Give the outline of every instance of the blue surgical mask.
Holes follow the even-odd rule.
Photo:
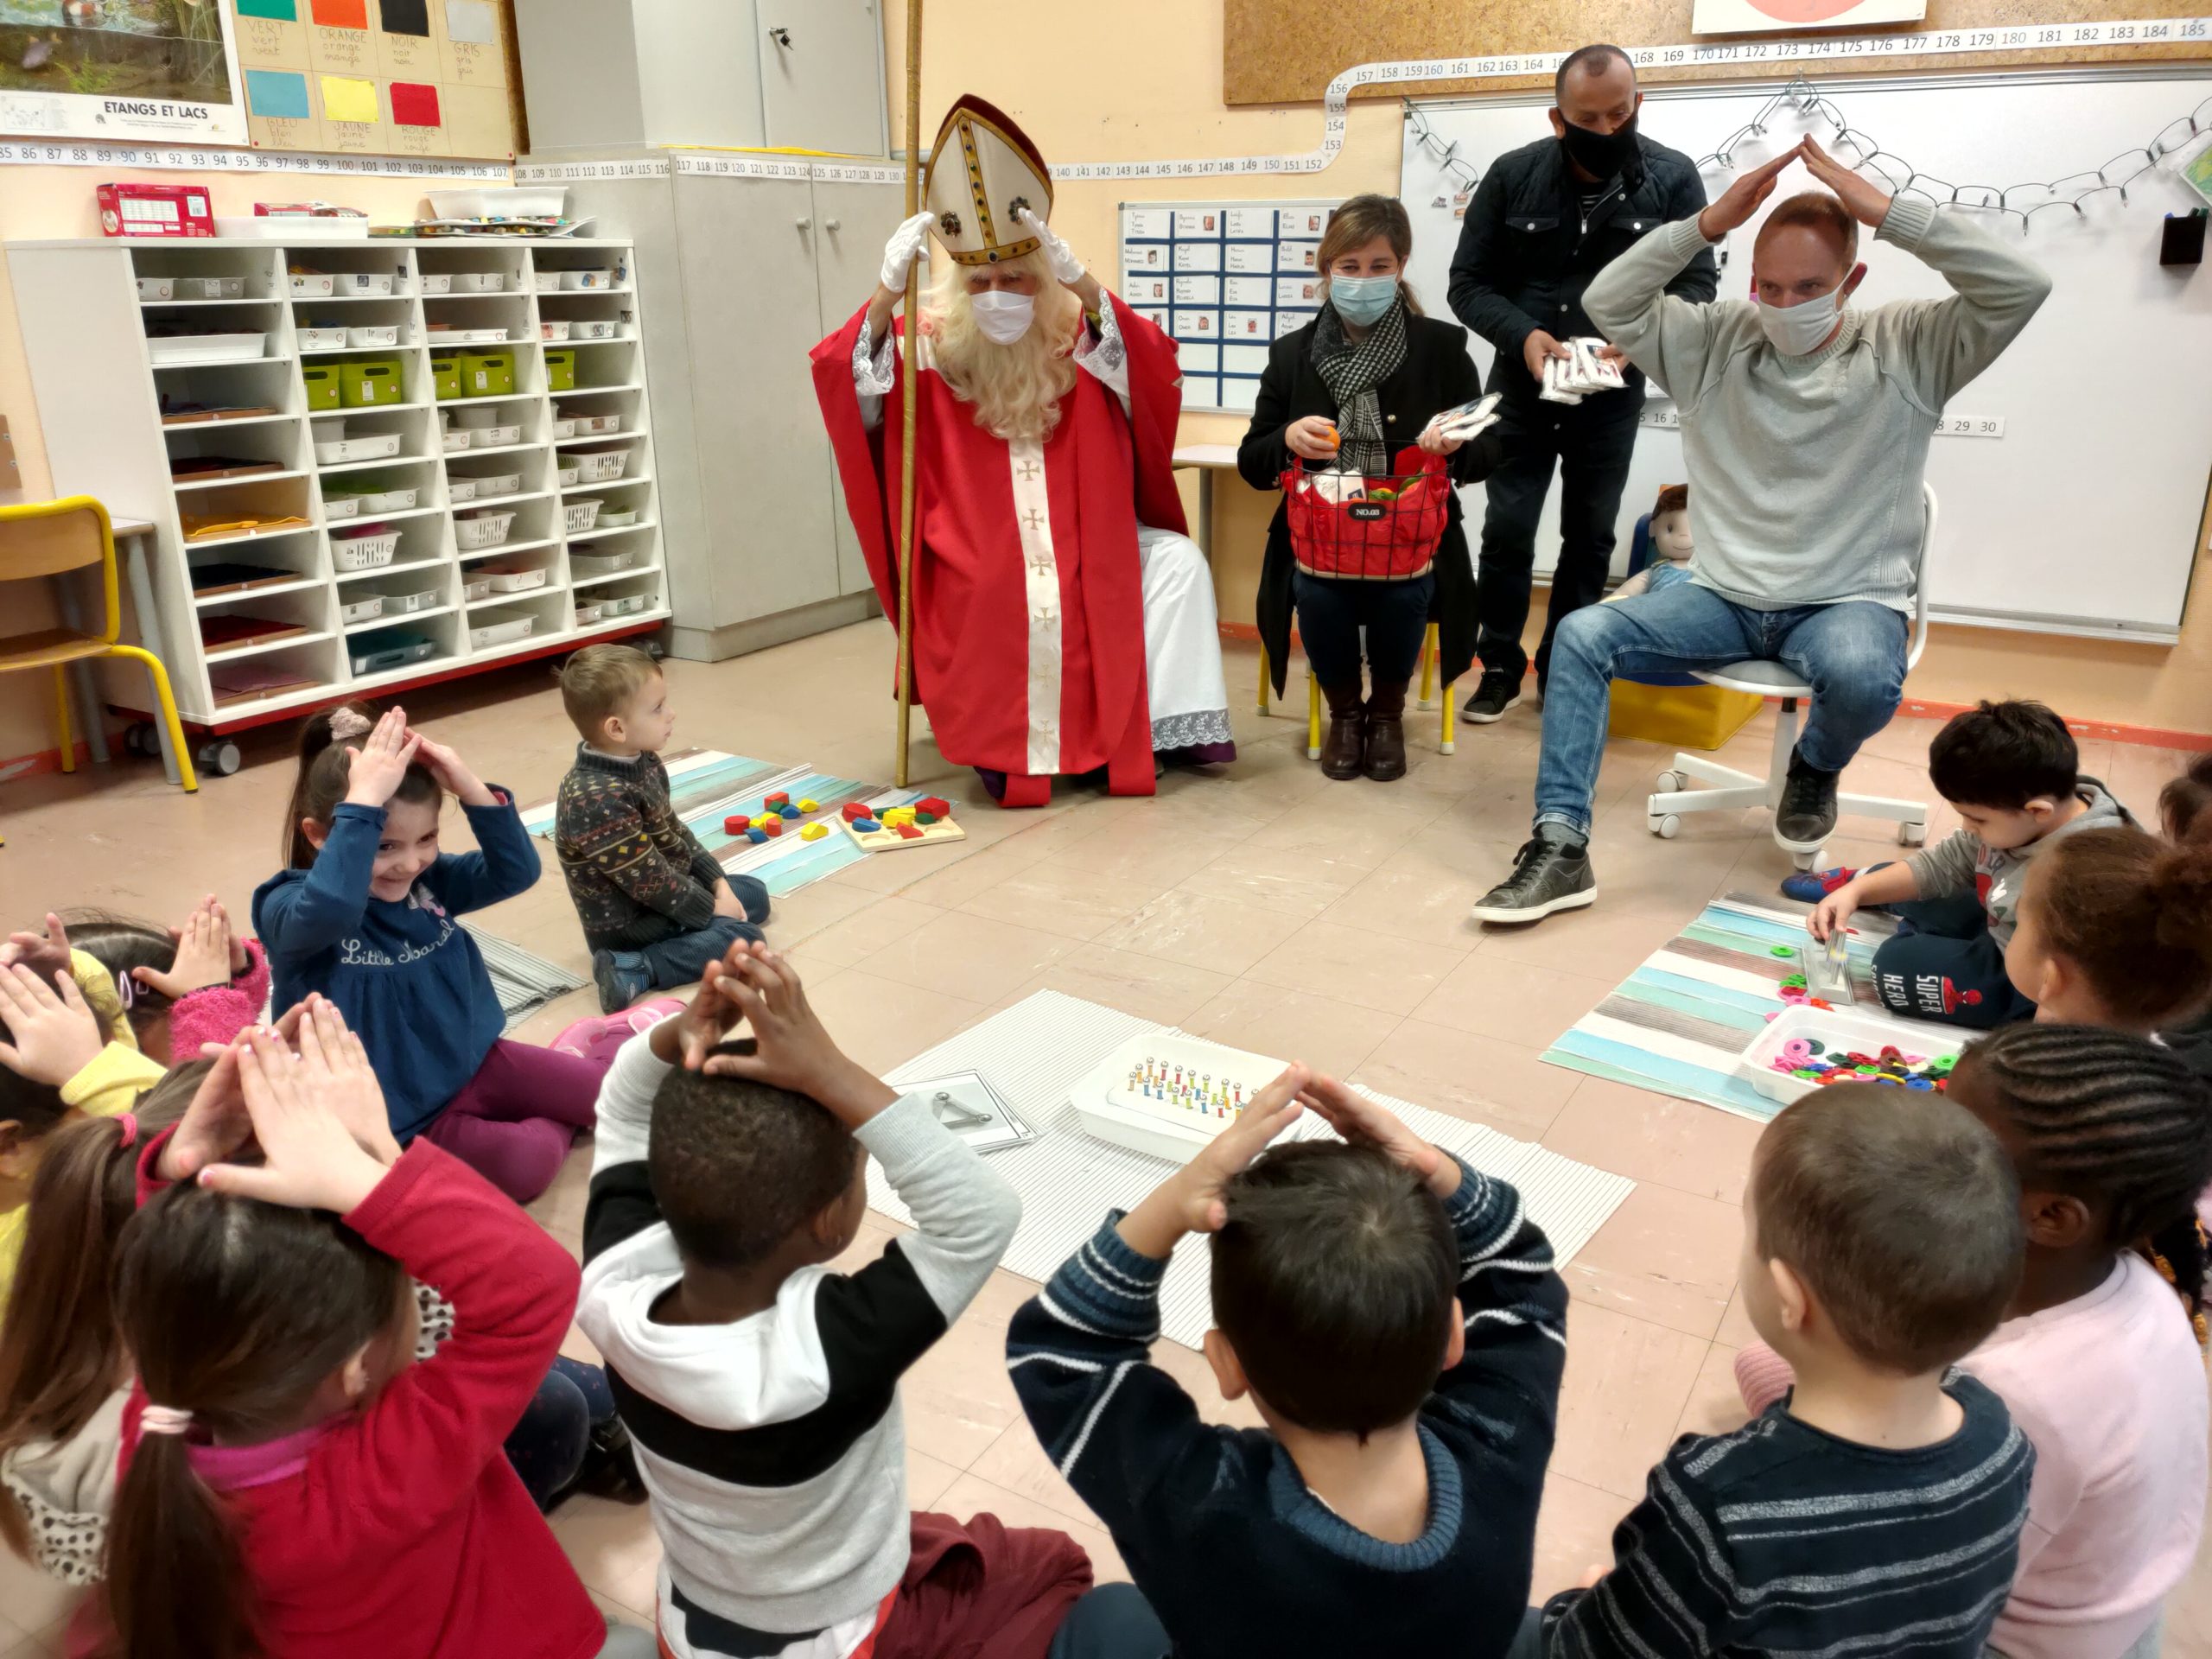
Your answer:
[[[1332,276],[1330,280],[1330,299],[1342,319],[1361,327],[1376,322],[1389,310],[1397,296],[1399,280],[1395,276]]]

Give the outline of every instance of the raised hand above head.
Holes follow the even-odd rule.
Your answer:
[[[0,1044],[0,1065],[30,1080],[60,1088],[99,1055],[105,1040],[99,1020],[66,969],[54,975],[50,983],[20,962],[0,969],[0,1019],[12,1040]]]
[[[386,711],[359,742],[347,745],[350,757],[346,801],[352,804],[383,808],[397,791],[416,754],[421,741],[409,731],[404,709],[396,707]]]
[[[1891,194],[1828,155],[1809,135],[1800,145],[1808,170],[1818,182],[1833,191],[1861,224],[1878,229],[1887,217],[1893,200]]]
[[[1225,1128],[1182,1169],[1171,1175],[1122,1220],[1117,1230],[1128,1247],[1154,1260],[1165,1258],[1185,1233],[1217,1231],[1227,1223],[1225,1190],[1229,1182],[1246,1167],[1300,1116],[1299,1095],[1310,1084],[1311,1075],[1305,1065],[1295,1062],[1255,1095],[1235,1121]]]
[[[416,747],[416,761],[429,771],[439,785],[468,805],[490,804],[495,798],[454,749],[410,728],[407,734]]]
[[[1394,1114],[1333,1078],[1316,1076],[1299,1096],[1301,1102],[1321,1116],[1348,1144],[1375,1146],[1429,1185],[1440,1198],[1448,1198],[1459,1186],[1463,1175],[1455,1160],[1414,1134]]]
[[[715,1054],[703,1065],[707,1074],[744,1077],[807,1095],[850,1128],[856,1128],[897,1098],[896,1092],[843,1054],[812,1009],[795,967],[764,945],[741,940],[734,944],[717,972],[720,993],[741,1014],[754,1037],[753,1052]]]
[[[926,259],[928,232],[933,216],[928,212],[920,212],[906,219],[894,230],[886,245],[880,277],[882,289],[893,295],[903,294],[907,284],[910,270],[917,257]]]
[[[1042,252],[1055,278],[1071,289],[1080,283],[1086,274],[1085,267],[1066,242],[1027,205],[1016,208],[1015,218],[1021,226],[1039,240]]]
[[[20,931],[10,934],[5,944],[0,946],[0,968],[20,963],[29,968],[43,981],[50,981],[54,974],[70,968],[71,945],[64,925],[54,912],[45,916],[43,933]]]
[[[132,969],[130,976],[137,984],[174,1000],[209,987],[227,983],[232,976],[232,944],[227,918],[207,901],[194,909],[175,932],[177,950],[168,970],[143,966]]]
[[[1739,175],[1722,194],[1699,214],[1699,228],[1708,241],[1715,241],[1747,222],[1760,206],[1772,194],[1783,171],[1803,155],[1805,145],[1802,143],[1758,167]]]
[[[245,1106],[265,1162],[257,1166],[225,1162],[208,1166],[198,1173],[199,1184],[216,1191],[289,1207],[327,1210],[344,1215],[359,1205],[384,1177],[387,1165],[362,1148],[348,1127],[340,1095],[359,1081],[339,1074],[324,1054],[311,1061],[292,1052],[265,1028],[251,1033],[240,1042],[237,1064]]]

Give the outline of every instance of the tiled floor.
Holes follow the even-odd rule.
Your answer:
[[[1302,702],[1267,721],[1251,713],[1252,653],[1230,647],[1242,759],[1218,775],[1172,774],[1150,801],[1065,790],[1045,812],[1004,814],[919,743],[914,779],[966,800],[967,842],[877,857],[784,900],[770,933],[803,967],[817,1007],[857,1058],[883,1069],[1037,988],[1048,987],[1333,1071],[1636,1178],[1639,1189],[1567,1270],[1573,1300],[1561,1427],[1539,1534],[1537,1592],[1563,1586],[1606,1554],[1608,1535],[1672,1437],[1732,1422],[1731,1357],[1749,1332],[1734,1297],[1739,1202],[1755,1127],[1716,1112],[1541,1065],[1539,1051],[1718,891],[1770,888],[1789,864],[1751,815],[1693,818],[1671,843],[1645,833],[1642,799],[1667,756],[1651,744],[1611,745],[1594,838],[1601,904],[1522,932],[1484,932],[1466,921],[1467,905],[1506,869],[1528,823],[1540,715],[1526,706],[1492,728],[1461,727],[1457,756],[1437,754],[1434,715],[1414,716],[1414,771],[1398,785],[1328,784],[1302,756]],[[92,905],[166,918],[213,890],[242,917],[253,887],[273,869],[290,771],[283,733],[250,734],[248,770],[183,798],[146,763],[0,787],[0,921],[18,926],[50,906]],[[1121,1576],[1118,1557],[1022,1424],[1001,1361],[1004,1324],[1033,1287],[1002,1273],[905,1386],[912,1503],[1069,1529],[1090,1548],[1103,1577]],[[715,666],[671,664],[678,740],[865,777],[889,775],[888,633],[875,623]],[[525,802],[550,795],[573,743],[542,665],[418,696],[416,717]],[[626,1618],[650,1613],[658,1548],[645,1512],[583,1499],[563,1507],[554,1524],[602,1605]],[[0,1551],[0,1659],[49,1652],[68,1599]],[[531,893],[482,917],[491,930],[582,970],[585,955],[559,879],[551,870]],[[1927,722],[1896,722],[1853,768],[1853,788],[1926,799]],[[2143,810],[2180,756],[2097,743],[2084,765]],[[2212,1654],[2212,1568],[2202,1568],[2169,1608],[2168,1655]],[[576,1243],[588,1153],[580,1150],[535,1213],[559,1237]],[[1197,1356],[1166,1345],[1160,1354],[1211,1414],[1230,1417]],[[1770,715],[1729,745],[1738,765],[1763,767]],[[532,1022],[538,1037],[593,1009],[581,992]],[[1842,838],[1834,853],[1856,862],[1891,850],[1882,840]],[[878,1250],[891,1230],[872,1219],[855,1254]],[[1937,802],[1930,832],[1953,827]]]

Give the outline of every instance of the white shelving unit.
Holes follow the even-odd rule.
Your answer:
[[[372,694],[653,626],[669,615],[648,395],[631,243],[604,239],[382,238],[326,242],[308,238],[282,243],[250,239],[25,241],[8,245],[10,267],[56,493],[96,495],[113,515],[155,524],[149,572],[153,615],[138,622],[168,667],[181,715],[196,728],[227,731],[356,692]],[[397,362],[402,399],[378,406],[309,410],[302,372],[378,358]],[[511,353],[514,391],[497,397],[435,397],[431,354],[448,350]],[[261,334],[264,348],[194,363],[155,362],[149,341],[177,332]],[[398,538],[391,562],[369,569],[340,569],[345,538],[373,526]],[[295,295],[294,272],[391,279],[391,293]],[[397,345],[302,347],[302,329],[396,328]],[[317,460],[342,425],[345,436],[397,436],[391,458]],[[466,589],[487,567],[544,575],[541,587],[473,599]],[[462,547],[455,526],[482,510],[514,515],[496,546]],[[390,629],[416,637],[418,658],[388,667],[365,653],[364,638]],[[563,484],[562,469],[614,451],[626,456],[620,479]],[[347,494],[412,491],[412,506],[338,514],[331,505]],[[211,456],[270,468],[238,477],[180,478],[177,465]],[[512,441],[452,451],[448,433],[493,424],[519,428]],[[593,499],[629,524],[571,530],[570,507]],[[611,323],[612,339],[545,340],[545,324]],[[575,389],[550,391],[547,350],[575,352]],[[213,566],[257,566],[270,574],[245,590],[224,588]],[[284,516],[302,524],[225,534],[208,526]],[[257,411],[229,418],[174,422],[187,405]],[[506,341],[456,344],[442,332],[504,327]],[[607,287],[560,288],[564,273],[611,271]],[[139,686],[119,676],[109,691],[127,706],[142,700]],[[143,279],[174,280],[173,298],[141,298]],[[613,571],[571,569],[571,556],[626,561]],[[492,276],[498,291],[426,292]],[[200,297],[208,278],[237,282],[236,296]],[[348,620],[372,595],[386,599],[385,614]],[[574,434],[564,422],[611,420],[605,433]],[[297,632],[248,637],[238,620]],[[469,496],[486,480],[509,480],[494,496]],[[242,690],[249,678],[304,682]]]

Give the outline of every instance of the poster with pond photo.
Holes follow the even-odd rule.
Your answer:
[[[48,138],[244,145],[249,134],[233,47],[231,10],[225,0],[0,0],[0,133]]]

